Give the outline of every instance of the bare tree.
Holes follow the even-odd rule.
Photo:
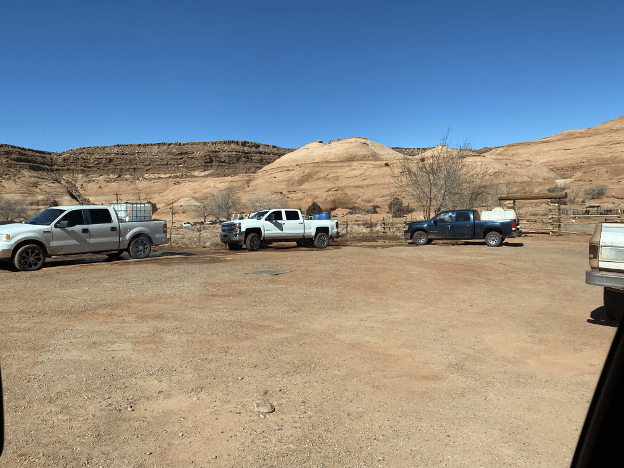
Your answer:
[[[27,215],[25,206],[20,202],[13,200],[2,198],[0,198],[0,220],[9,221],[13,221],[17,219],[25,219]]]
[[[226,188],[228,189],[221,190],[208,198],[208,215],[209,215],[217,219],[225,218],[224,219],[229,220],[232,214],[241,204],[241,200],[236,190],[232,188]]]
[[[201,197],[193,199],[197,204],[192,206],[189,209],[194,215],[203,218],[204,223],[206,223],[208,217],[212,215],[212,205],[208,197]]]
[[[421,205],[425,219],[429,219],[432,215],[448,209],[466,209],[473,208],[485,202],[493,184],[488,169],[469,162],[467,158],[473,151],[466,143],[455,149],[446,146],[448,134],[437,147],[412,159],[407,155],[401,160],[398,169],[393,171],[394,182],[401,192]]]
[[[268,209],[279,208],[287,208],[288,201],[284,198],[273,195],[267,194],[250,194],[246,199],[245,207],[250,213]]]
[[[580,198],[582,193],[582,189],[578,188],[576,188],[568,191],[568,202],[570,205],[574,205],[579,198]]]

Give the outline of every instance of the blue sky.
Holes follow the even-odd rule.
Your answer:
[[[477,148],[538,139],[569,129],[594,126],[624,114],[624,2],[618,1],[382,1],[232,1],[214,2],[194,0],[55,1],[0,2],[0,143],[55,152],[77,147],[135,143],[229,140],[244,140],[295,148],[313,141],[361,136],[388,146],[420,147],[436,145],[450,127],[450,142],[468,142]]]

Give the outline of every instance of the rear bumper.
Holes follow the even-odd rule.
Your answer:
[[[513,231],[512,230],[511,237],[515,238],[517,237],[521,237],[522,235],[522,231],[520,230],[516,230],[518,231]]]
[[[615,274],[604,273],[588,270],[586,273],[586,284],[618,289],[624,289],[624,276],[619,275]]]
[[[410,240],[411,238],[411,231],[404,231],[404,236],[406,240]]]

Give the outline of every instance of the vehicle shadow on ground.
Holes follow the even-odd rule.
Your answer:
[[[588,324],[589,323],[606,326],[614,327],[618,327],[619,324],[619,320],[611,320],[607,315],[604,307],[600,306],[592,311],[590,314],[591,319],[587,319]]]
[[[465,241],[457,240],[459,241],[445,240],[431,240],[432,244],[437,245],[465,245],[482,246],[487,247],[483,240],[469,241]],[[508,242],[504,241],[501,245],[501,247],[524,247],[524,242]]]
[[[149,258],[169,257],[176,256],[184,256],[188,257],[195,256],[196,254],[188,252],[176,252],[170,251],[172,252],[162,252],[154,253],[150,254]]]
[[[117,257],[112,257],[95,255],[79,256],[69,256],[61,258],[47,258],[43,268],[44,269],[54,268],[63,266],[89,264],[106,263],[131,261],[133,260],[128,254]],[[197,254],[186,252],[159,252],[150,254],[145,260],[160,258],[177,257],[192,257]],[[19,271],[11,262],[0,262],[0,271],[15,272]]]

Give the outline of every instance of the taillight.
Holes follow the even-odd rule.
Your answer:
[[[517,223],[516,221],[512,221],[512,229],[517,229]]]
[[[590,244],[589,247],[589,259],[597,259],[598,255],[598,250],[599,246],[595,244]]]
[[[167,225],[166,222],[163,226],[163,234],[167,234]]]

